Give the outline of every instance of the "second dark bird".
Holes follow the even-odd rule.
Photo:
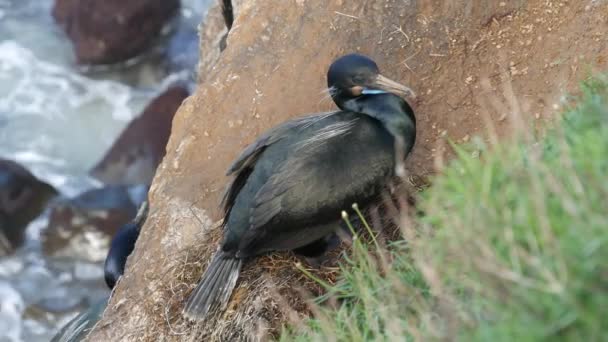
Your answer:
[[[375,61],[360,54],[348,54],[334,61],[328,70],[327,79],[331,97],[340,109],[334,112],[311,115],[286,122],[268,131],[247,147],[230,167],[227,175],[235,175],[223,199],[224,219],[224,237],[221,245],[184,308],[185,317],[196,320],[204,319],[212,310],[225,308],[235,286],[243,263],[249,259],[269,251],[302,249],[317,244],[332,234],[339,226],[341,211],[350,208],[353,202],[363,206],[372,201],[383,189],[390,178],[397,174],[404,174],[403,162],[415,143],[416,125],[413,110],[401,96],[415,96],[410,89],[381,75]]]
[[[146,220],[149,208],[148,200],[145,200],[141,205],[135,218],[130,222],[122,226],[113,238],[111,242],[109,251],[104,263],[104,278],[107,285],[110,289],[114,288],[118,280],[123,274],[127,259],[133,250],[136,242],[139,236],[140,230]]]
[[[127,259],[133,250],[141,229],[147,217],[149,204],[146,199],[141,205],[135,218],[130,222],[122,226],[113,238],[104,265],[104,273],[105,281],[109,289],[113,290],[118,280],[123,274]],[[88,310],[82,312],[66,324],[53,338],[50,342],[77,342],[84,341],[90,332],[100,319],[107,305],[109,298],[104,298],[93,304]]]

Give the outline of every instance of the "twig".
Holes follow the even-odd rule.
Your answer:
[[[344,16],[350,18],[354,19],[359,20],[359,18],[355,16],[343,13],[336,11],[334,11],[336,14]]]
[[[409,44],[410,40],[411,41],[409,36],[404,32],[401,25],[398,27],[395,25],[392,26],[395,28],[395,31],[392,32],[388,35],[391,35],[395,33],[400,33],[405,37]]]

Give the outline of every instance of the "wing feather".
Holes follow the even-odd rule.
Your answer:
[[[271,129],[262,135],[254,142],[245,148],[241,154],[232,164],[228,169],[227,175],[230,175],[239,172],[245,168],[253,165],[259,156],[263,149],[286,136],[290,131],[307,128],[315,123],[339,112],[334,111],[325,113],[307,116],[288,121]]]
[[[254,142],[245,148],[243,151],[228,168],[227,175],[234,175],[234,177],[227,187],[222,197],[220,205],[224,212],[225,218],[229,215],[238,194],[246,182],[260,156],[267,147],[282,139],[295,130],[305,129],[316,123],[339,112],[330,112],[307,116],[288,121],[271,129],[262,135]],[[268,215],[275,214],[281,209],[274,208],[268,212]]]
[[[314,134],[298,143],[295,147],[291,157],[284,162],[277,173],[273,174],[256,195],[254,205],[251,209],[250,220],[250,230],[263,226],[280,213],[283,208],[282,205],[283,196],[299,183],[306,180],[297,177],[298,171],[306,167],[314,157],[319,148],[337,138],[345,136],[349,134],[350,130],[356,123],[358,119],[351,119],[353,120],[341,121],[327,125],[315,131]]]

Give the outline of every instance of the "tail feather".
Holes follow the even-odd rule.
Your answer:
[[[220,295],[219,301],[216,303],[222,303],[222,310],[228,302],[238,279],[240,270],[242,263],[242,259],[238,259],[234,258],[230,267],[232,270],[236,269],[236,272],[231,272],[226,275],[226,280],[219,295]]]
[[[219,267],[223,263],[216,262],[217,254],[212,261],[199,282],[197,286],[191,294],[188,302],[186,306],[186,313],[191,306],[203,306],[207,300],[209,296],[209,291],[214,287],[212,286],[216,283],[223,268]]]
[[[231,270],[231,261],[230,259],[218,269],[217,274],[202,288],[207,290],[202,293],[199,299],[205,299],[199,303],[199,307],[201,307],[204,314],[205,314],[215,308],[220,303],[220,297],[223,285],[223,282],[228,274]]]
[[[205,318],[209,312],[217,308],[225,308],[236,284],[243,260],[227,256],[219,250],[214,256],[209,266],[203,275],[199,283],[190,296],[184,310],[184,315],[188,318],[194,320],[201,320]]]

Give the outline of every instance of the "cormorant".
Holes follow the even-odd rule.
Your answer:
[[[339,58],[332,63],[326,76],[332,99],[341,110],[298,118],[284,123],[266,132],[243,151],[230,167],[227,174],[235,176],[225,193],[222,203],[224,214],[224,237],[221,245],[184,308],[184,316],[194,320],[204,319],[211,310],[225,307],[235,286],[243,262],[263,253],[276,250],[292,250],[310,246],[314,252],[339,225],[341,211],[350,208],[352,204],[367,205],[378,195],[392,176],[404,174],[403,161],[414,145],[416,132],[414,112],[410,106],[400,95],[415,97],[410,89],[381,75],[375,62],[368,57],[358,54],[349,54]]]
[[[118,280],[124,272],[124,268],[128,257],[133,250],[143,224],[148,213],[148,203],[146,199],[141,205],[135,218],[130,222],[121,227],[112,240],[108,254],[105,260],[104,269],[104,278],[106,283],[110,289],[113,289]]]
[[[124,272],[124,268],[128,257],[133,250],[141,228],[147,217],[148,211],[148,202],[146,199],[141,205],[135,218],[130,222],[122,226],[112,240],[110,248],[104,264],[104,270],[105,282],[111,291]],[[107,305],[109,298],[104,298],[93,304],[88,310],[82,312],[66,324],[53,338],[50,342],[73,342],[85,340],[91,330],[99,320]]]

